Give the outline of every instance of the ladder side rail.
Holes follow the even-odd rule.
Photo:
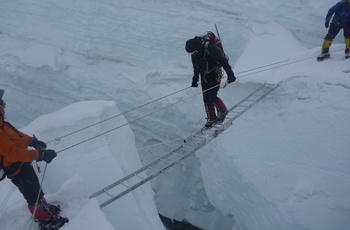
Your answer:
[[[239,117],[247,111],[264,98],[268,95],[275,89],[279,86],[282,81],[279,82],[279,83],[275,85],[264,93],[261,97],[254,102],[248,107],[247,107],[241,111],[232,118],[225,122],[223,126],[213,131],[207,138],[207,143],[211,141],[212,139],[217,137],[221,132],[225,130],[233,124],[233,120],[237,119]]]
[[[237,119],[239,117],[248,110],[279,86],[282,81],[265,91],[266,92],[257,99],[243,110],[239,112],[232,118],[225,122],[223,126],[219,128],[214,130],[208,137],[203,139],[201,142],[197,143],[197,146],[189,152],[183,155],[173,162],[170,163],[155,173],[132,186],[100,205],[101,209],[102,208],[123,196],[133,190],[154,178],[166,170],[170,168],[189,156],[208,143],[220,133],[232,125],[233,120]],[[154,165],[162,161],[162,159],[166,158],[172,155],[178,150],[186,146],[183,144],[178,147],[152,162],[131,174],[112,184],[90,196],[89,198],[92,198],[104,193],[108,190],[135,176],[135,175],[144,171]],[[266,83],[265,83],[234,106],[230,110],[235,109],[238,105],[242,103],[266,86]],[[193,134],[185,140],[191,140],[195,138]],[[175,155],[179,156],[179,154],[175,154]],[[199,131],[202,132],[202,130]]]
[[[148,168],[157,164],[161,161],[161,159],[165,158],[173,154],[171,153],[178,150],[182,148],[184,146],[182,145],[181,145],[175,149],[170,151],[159,158],[148,164],[137,170],[133,172],[121,179],[107,186],[100,190],[89,196],[89,199],[96,197],[104,193],[105,193],[106,190],[109,190],[115,187],[125,181],[130,179],[130,178],[134,177],[135,174],[138,174],[142,172],[147,170]]]
[[[261,97],[255,100],[251,102],[253,103],[250,103],[250,105],[246,106],[245,107],[242,111],[238,112],[234,117],[229,120],[229,122],[231,122],[236,119],[244,113],[255,105],[269,94],[275,89],[278,87],[281,82],[279,82],[279,83],[275,85],[271,88],[267,90],[264,94],[260,96]],[[245,100],[244,98],[241,103],[243,103],[243,100]],[[260,89],[263,87],[258,88]],[[265,86],[264,84],[263,86]],[[250,94],[249,96],[251,96]]]
[[[262,100],[263,99],[278,87],[282,82],[282,79],[281,81],[273,86],[263,95],[259,98],[255,104]]]
[[[103,208],[109,204],[120,198],[130,192],[149,181],[156,177],[167,170],[176,165],[180,162],[188,157],[194,153],[199,149],[203,147],[206,143],[205,140],[202,140],[200,144],[199,144],[194,148],[192,148],[192,150],[185,154],[181,157],[168,165],[159,170],[155,173],[149,176],[143,180],[139,182],[127,189],[121,192],[104,202],[100,205],[100,208]]]
[[[207,144],[208,143],[213,139],[216,138],[219,134],[225,130],[233,124],[233,121],[240,117],[244,112],[242,110],[241,112],[237,114],[233,117],[229,119],[229,120],[225,122],[223,126],[214,130],[213,131],[210,135],[207,136],[205,140]]]
[[[228,110],[230,112],[231,112],[238,107],[243,103],[249,98],[253,96],[258,92],[264,87],[267,85],[265,84],[262,85],[250,94],[244,98],[235,105]],[[191,140],[196,138],[197,136],[201,136],[203,134],[203,130],[201,129],[193,133],[185,139],[184,140],[185,143],[191,141]]]
[[[247,96],[240,101],[235,105],[228,110],[231,111],[238,107],[239,106],[243,103],[249,99],[247,98],[249,98],[253,96],[258,92],[264,87],[267,85],[264,84],[258,88]]]

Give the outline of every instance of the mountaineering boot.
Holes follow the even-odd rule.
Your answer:
[[[209,129],[210,128],[215,124],[216,120],[211,120],[207,119],[207,122],[205,124],[205,128]]]
[[[205,128],[209,128],[213,126],[212,125],[216,122],[216,116],[214,103],[210,102],[205,102],[205,108],[207,115],[207,121],[205,125]]]
[[[218,100],[214,103],[216,108],[218,112],[218,115],[216,120],[218,123],[222,123],[225,119],[225,118],[228,113],[228,111],[225,105],[221,99],[219,97]]]
[[[329,49],[332,43],[332,40],[324,39],[324,41],[322,47],[321,54],[317,57],[317,61],[322,61],[328,58],[330,58],[330,56]]]
[[[28,208],[33,215],[33,218],[37,221],[45,221],[59,218],[59,216],[52,213],[47,206],[44,205],[39,201],[37,205],[35,203],[31,204],[28,205]],[[35,206],[36,206],[36,210],[35,210]],[[34,214],[34,210],[35,212]]]
[[[31,213],[32,213],[33,217],[34,220],[39,222],[46,221],[59,220],[63,218],[64,219],[66,219],[58,215],[61,211],[61,207],[55,205],[49,204],[47,202],[43,196],[38,202],[37,204],[33,203],[32,204],[28,204],[28,208]]]
[[[345,38],[345,59],[349,59],[350,57],[349,51],[350,49],[350,38]]]
[[[227,113],[228,115],[228,110],[226,109],[227,110],[221,113],[217,116],[217,123],[221,123],[225,120]]]
[[[39,223],[39,229],[45,230],[49,230],[58,229],[66,223],[70,221],[66,218],[62,217],[58,215],[61,210],[59,206],[52,205],[47,203],[44,197],[42,197],[38,202],[37,204],[33,203],[32,204],[28,204],[28,208],[32,214],[35,221]]]
[[[58,205],[56,205],[48,204],[45,198],[43,196],[40,200],[44,205],[45,206],[55,215],[59,215],[61,211],[61,207]]]
[[[48,206],[46,200],[42,198],[38,201],[38,203],[37,204],[33,203],[32,204],[28,204],[28,208],[31,213],[32,213],[34,220],[39,221],[44,221],[48,220],[57,219],[60,217],[52,212]],[[35,207],[36,205],[36,209]]]
[[[330,54],[328,53],[322,53],[324,54],[320,54],[317,58],[317,61],[322,61],[326,59],[330,58]]]

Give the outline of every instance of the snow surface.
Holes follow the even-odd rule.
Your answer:
[[[70,222],[61,229],[165,229],[158,216],[158,212],[168,218],[187,221],[203,229],[290,229],[313,230],[350,229],[350,105],[350,67],[344,58],[342,34],[338,35],[331,48],[332,58],[320,64],[316,59],[326,30],[323,26],[325,14],[334,1],[296,0],[285,2],[274,0],[221,0],[217,2],[206,0],[174,1],[155,0],[113,1],[109,0],[45,1],[0,1],[0,87],[5,89],[6,111],[8,120],[27,134],[34,134],[58,152],[58,157],[50,164],[39,163],[41,169],[40,178],[45,174],[43,187],[49,202],[59,203]],[[231,107],[263,83],[282,83],[275,91],[242,116],[225,132],[190,158],[103,209],[99,209],[99,200],[87,198],[94,192],[134,171],[162,154],[171,144],[175,145],[203,125],[205,116],[200,89],[190,88],[192,69],[189,55],[183,50],[186,39],[214,28],[214,22],[218,25],[225,49],[238,80],[218,93],[226,105]],[[22,196],[7,178],[0,185],[0,229],[35,229]],[[86,142],[86,140],[112,129],[112,131]]]

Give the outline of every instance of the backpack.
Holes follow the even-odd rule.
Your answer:
[[[207,49],[208,43],[217,47],[222,53],[224,57],[228,60],[229,60],[229,58],[224,52],[223,46],[221,41],[213,32],[209,31],[206,34],[201,36],[201,38],[205,43],[205,49]],[[221,67],[220,64],[219,67]]]
[[[221,41],[213,32],[209,31],[205,34],[206,35],[201,36],[203,40],[211,44],[216,46],[217,47],[224,53],[224,51]]]

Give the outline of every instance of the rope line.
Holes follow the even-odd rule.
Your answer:
[[[173,95],[188,89],[192,87],[187,87],[159,98],[139,106],[122,113],[120,113],[109,118],[103,120],[99,122],[94,123],[85,127],[57,138],[46,143],[50,143],[72,135],[112,119],[136,110],[156,102]],[[187,98],[181,100],[175,103],[169,105],[158,110],[121,125],[100,134],[70,146],[59,151],[56,153],[59,153],[79,145],[101,136],[132,123],[142,119],[155,113],[175,105],[199,94],[220,86],[220,85],[215,86],[209,89],[195,94]],[[242,75],[236,78],[242,78],[247,76],[274,69],[311,59],[316,57],[309,57],[291,62],[288,62],[291,60],[285,60],[254,68],[236,73],[236,75],[240,75],[244,73],[250,72],[255,70],[259,70],[259,71]],[[9,192],[3,201],[0,206],[0,213],[3,209],[11,197],[17,186],[13,185]],[[178,139],[169,141],[151,146],[148,146],[140,149],[140,150],[153,147],[159,145],[169,142],[177,141]],[[46,164],[43,177],[41,183],[40,188],[41,190],[42,186],[47,166]],[[332,53],[341,51],[341,49],[330,52]],[[36,204],[39,198],[40,190],[39,191],[37,200]],[[31,222],[30,230],[31,229],[33,222]],[[278,66],[269,67],[274,65]],[[280,63],[282,65],[276,65]],[[36,212],[36,206],[34,212]],[[267,67],[271,68],[264,69]],[[88,161],[84,163],[89,163]]]
[[[304,61],[315,58],[314,55],[313,57],[309,57],[293,61],[289,62],[290,60],[286,60],[273,63],[263,66],[262,66],[248,70],[247,70],[237,73],[237,75],[248,72],[255,70],[260,69],[274,65],[279,64],[281,64],[281,65],[276,66],[265,69],[255,72],[247,74],[246,74],[242,76],[236,77],[238,78],[242,78],[251,75],[255,74],[269,70],[273,69],[278,68],[289,65]],[[341,49],[337,50],[330,52],[333,53],[341,51]],[[285,63],[283,62],[288,62],[288,63],[283,64],[280,63]]]
[[[1,213],[3,209],[9,200],[16,188],[16,187],[17,186],[13,185],[9,192],[3,201],[0,206],[0,211]]]
[[[186,87],[186,88],[179,90],[159,98],[139,106],[122,113],[120,113],[111,117],[98,122],[92,124],[80,129],[62,136],[54,139],[50,141],[46,142],[49,143],[60,140],[63,138],[67,137],[92,127],[107,121],[122,115],[124,115],[130,112],[134,111],[143,107],[154,103],[168,97],[188,89],[192,87]],[[240,76],[236,78],[241,78],[262,72],[273,69],[292,64],[310,59],[315,58],[313,57],[308,57],[310,58],[306,58],[298,60],[281,65],[280,65],[266,69],[263,69],[264,68],[278,64],[284,63],[290,61],[289,59],[265,65],[247,70],[236,73],[236,75],[238,75],[252,71],[262,69],[264,70],[261,70],[256,72],[250,73]],[[333,52],[337,52],[341,50],[335,50],[337,51],[333,51]]]
[[[160,111],[175,105],[179,103],[195,96],[199,94],[210,90],[217,87],[220,87],[220,84],[217,85],[206,90],[192,95],[186,98],[180,100],[174,103],[172,103],[158,110],[152,112],[133,120],[129,122],[127,122],[114,128],[108,130],[92,137],[84,140],[65,148],[58,151],[56,152],[58,153],[62,152],[77,146],[87,142],[101,136],[125,126],[140,120],[151,115],[156,113]]]
[[[273,63],[258,67],[243,71],[237,73],[237,75],[240,74],[247,72],[248,72],[259,69],[274,65],[281,63],[283,63],[289,61],[289,59],[287,60],[281,61]]]
[[[177,102],[171,104],[160,109],[147,114],[129,122],[123,124],[99,134],[70,146],[59,151],[56,153],[59,153],[69,149],[87,142],[91,140],[104,135],[127,125],[133,123],[158,112],[165,109],[175,105],[190,98],[203,93],[217,87],[220,87],[220,84],[218,85],[210,88],[204,91],[202,91],[184,99],[182,99]],[[309,57],[301,59],[290,62],[288,62],[290,60],[285,60],[258,67],[252,69],[237,73],[237,75],[251,71],[261,69],[278,64],[280,65],[276,66],[265,69],[256,72],[245,74],[247,75],[239,76],[239,78],[240,78],[244,77],[261,72],[293,64],[314,58],[315,57]],[[146,104],[125,112],[104,120],[91,125],[77,131],[73,132],[74,133],[81,131],[93,126],[121,115],[126,113],[137,109],[150,104],[154,102],[165,98],[169,96],[185,90],[192,87],[187,87],[183,89],[162,97],[153,101],[146,103]],[[72,134],[70,134],[63,136],[65,137],[70,135]],[[337,50],[333,52],[337,52],[341,50]]]
[[[217,87],[220,87],[220,85],[217,85],[206,90],[192,95],[192,96],[180,100],[176,102],[164,107],[160,109],[147,114],[131,121],[123,124],[92,137],[65,148],[57,152],[58,153],[62,152],[69,149],[84,143],[118,129],[147,117],[167,108],[168,108],[197,95],[205,92]],[[314,58],[316,57],[309,57],[289,62],[291,60],[284,60],[258,67],[240,72],[236,73],[238,75],[245,73],[248,73],[240,76],[236,78],[242,78],[247,76],[274,69],[293,64]],[[127,111],[123,113],[118,114],[111,117],[95,123],[73,132],[62,136],[51,141],[50,142],[56,141],[89,128],[107,121],[130,112],[141,108],[168,97],[188,89],[192,87],[187,87],[177,91],[159,98]],[[246,72],[254,71],[255,70],[260,70],[255,72],[251,73]],[[332,52],[337,52],[341,50],[337,50]],[[267,67],[271,68],[262,69]],[[276,64],[278,66],[272,66]]]
[[[113,155],[108,155],[110,156],[100,157],[95,159],[82,162],[76,163],[73,164],[75,165],[67,166],[66,164],[65,168],[76,168],[78,166],[86,165],[88,164],[95,163],[95,162],[107,159],[112,158],[115,156]],[[137,149],[137,151],[140,151],[151,148],[158,146],[160,146],[174,142],[179,141],[177,142],[181,141],[181,143],[183,142],[184,138],[185,137],[180,137],[182,138],[178,138],[170,140],[169,140],[156,144],[150,145],[140,148]]]
[[[117,117],[128,113],[134,111],[143,107],[151,104],[168,97],[183,91],[188,89],[192,87],[186,87],[186,88],[179,90],[170,94],[164,96],[157,99],[144,104],[140,106],[134,108],[122,113],[120,113],[109,118],[103,120],[99,122],[97,122],[83,128],[79,129],[75,131],[62,136],[48,142],[46,143],[50,143],[61,139],[69,136],[87,129],[112,119]]]

